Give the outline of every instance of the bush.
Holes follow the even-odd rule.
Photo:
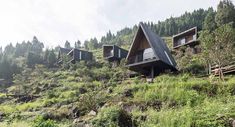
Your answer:
[[[79,102],[79,106],[84,112],[84,113],[88,112],[92,110],[97,111],[99,107],[100,108],[105,102],[105,97],[104,93],[92,92],[88,93],[83,94],[79,100],[80,104]]]
[[[102,110],[101,111],[93,121],[92,123],[94,127],[131,127],[135,125],[132,123],[132,119],[130,115],[125,111],[117,107],[108,107],[110,108],[106,108]]]
[[[36,120],[35,118],[32,125],[32,127],[58,127],[58,126],[54,121],[49,119],[47,120],[42,117],[43,116],[38,116],[37,118],[36,116]]]

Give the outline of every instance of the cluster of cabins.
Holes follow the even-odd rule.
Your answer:
[[[157,35],[148,28],[144,23],[140,23],[136,34],[130,47],[129,51],[126,50],[115,45],[103,45],[103,58],[111,63],[115,66],[119,64],[122,59],[126,59],[126,65],[130,70],[141,74],[151,78],[164,72],[177,71],[177,65],[169,49],[164,41]],[[197,27],[195,27],[173,36],[172,40],[173,44],[173,50],[177,52],[182,46],[187,46],[191,50],[193,54],[196,54],[202,52],[198,45],[201,43],[198,40],[198,32]],[[63,62],[62,56],[66,56],[69,58],[69,62],[74,63],[81,60],[88,61],[92,60],[93,57],[91,52],[78,49],[70,49],[60,48],[58,60],[58,64]]]

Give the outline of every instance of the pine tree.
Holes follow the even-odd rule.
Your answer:
[[[216,11],[215,13],[212,7],[205,18],[203,25],[203,29],[210,31],[212,31],[216,28],[216,24],[215,19]]]
[[[34,36],[32,41],[32,45],[30,51],[36,53],[37,54],[41,54],[43,50],[44,46],[44,44],[38,40],[36,36]]]
[[[54,52],[54,50],[51,50],[48,55],[48,63],[49,67],[53,67],[56,62],[56,56]]]
[[[70,49],[71,47],[70,42],[68,42],[67,39],[64,45],[64,48],[66,48]]]
[[[235,9],[233,3],[229,0],[222,0],[224,1],[220,1],[219,5],[217,7],[217,13],[215,17],[215,20],[217,24],[217,26],[220,26],[231,22],[235,22]]]
[[[81,44],[80,40],[78,40],[76,41],[74,46],[76,47],[74,48],[81,48]]]

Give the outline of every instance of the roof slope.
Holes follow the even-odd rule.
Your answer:
[[[157,35],[148,28],[144,23],[140,22],[138,30],[132,44],[128,54],[127,59],[130,57],[130,54],[132,50],[136,50],[133,48],[134,42],[135,44],[137,40],[138,42],[137,36],[140,35],[141,31],[143,31],[144,35],[149,43],[150,47],[152,48],[154,52],[156,57],[163,62],[169,65],[174,67],[175,69],[176,67],[176,63],[170,52],[170,51],[167,46],[165,42]]]
[[[69,53],[72,49],[65,48],[61,48],[60,46],[59,52],[63,54],[65,54]]]

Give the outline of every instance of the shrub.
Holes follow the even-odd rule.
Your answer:
[[[105,101],[105,97],[104,93],[92,92],[88,93],[86,93],[82,95],[79,101],[80,102],[79,105],[80,108],[84,110],[82,111],[88,112],[92,110],[97,111],[99,107],[103,106],[103,105]]]
[[[194,112],[190,109],[191,108],[185,107],[181,109],[163,109],[159,112],[155,111],[157,110],[149,109],[147,112],[148,116],[146,121],[141,124],[142,126],[147,127],[153,127],[151,126],[158,127],[190,127],[193,120]]]
[[[56,123],[52,120],[48,119],[48,120],[45,119],[41,116],[37,116],[36,119],[34,119],[32,126],[33,127],[58,127]]]
[[[102,109],[97,116],[92,122],[93,126],[96,127],[131,127],[135,124],[132,123],[132,119],[130,115],[125,111],[121,109],[118,107],[107,107],[109,108]]]

